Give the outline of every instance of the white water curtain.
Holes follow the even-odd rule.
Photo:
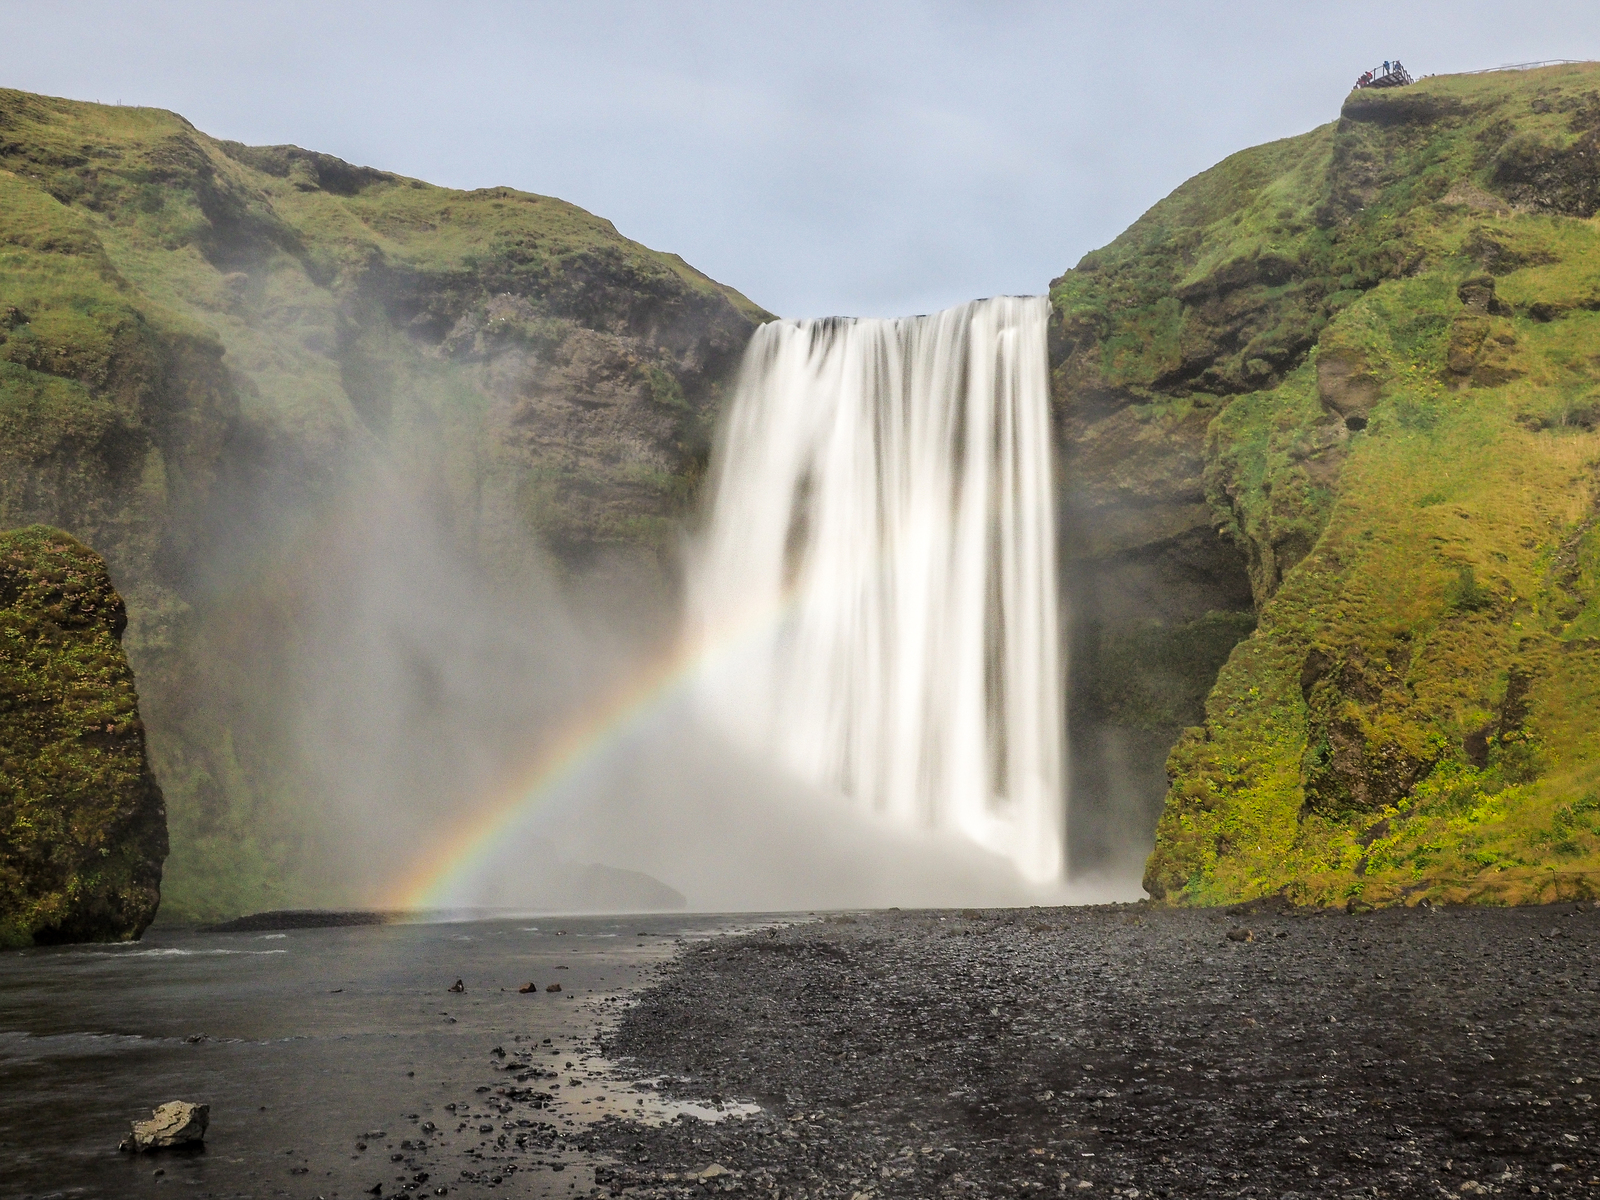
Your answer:
[[[1046,342],[1047,300],[1004,296],[906,320],[788,320],[762,326],[750,345],[717,454],[711,522],[690,578],[689,633],[715,651],[704,695],[714,718],[815,785],[837,790],[893,822],[954,830],[1013,861],[1030,880],[1054,880],[1062,871],[1065,807]]]

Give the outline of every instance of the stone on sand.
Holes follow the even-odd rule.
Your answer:
[[[155,1108],[151,1120],[132,1122],[132,1132],[118,1148],[127,1151],[140,1152],[199,1143],[203,1141],[209,1119],[209,1105],[178,1101],[172,1101]]]

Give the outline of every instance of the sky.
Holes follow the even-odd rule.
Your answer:
[[[1087,251],[1105,243],[1181,182],[1235,151],[1332,121],[1355,75],[1387,58],[1400,58],[1416,77],[1537,60],[1600,58],[1600,26],[1592,0],[1388,0],[1362,3],[1220,0],[1203,3],[884,0],[573,2],[220,3],[0,0],[0,85],[65,97],[175,109],[211,135],[257,144],[290,143],[459,189],[503,185],[560,197],[612,220],[623,235],[673,253],[785,317],[924,313],[982,295],[1037,293]]]

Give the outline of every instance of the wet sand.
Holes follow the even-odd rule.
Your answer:
[[[762,1116],[710,1126],[682,1122],[659,1130],[606,1124],[582,1139],[588,1152],[613,1156],[598,1178],[610,1192],[650,1198],[735,1190],[758,1196],[912,1198],[1009,1196],[1272,1197],[1571,1195],[1600,1193],[1594,1098],[1600,1088],[1600,912],[1568,906],[1533,910],[1411,910],[1353,916],[1144,912],[1131,909],[861,914],[688,948],[677,968],[626,1014],[607,1051],[632,1056],[642,1070],[677,1075],[676,1093],[759,1099]]]
[[[229,933],[155,931],[137,945],[56,947],[0,955],[0,1197],[340,1197],[414,1195],[572,1196],[594,1186],[590,1159],[572,1148],[571,1131],[622,1106],[655,1121],[694,1109],[648,1090],[610,1088],[593,1040],[620,1003],[673,957],[679,939],[749,925],[749,918],[659,917],[546,918]],[[172,1098],[210,1104],[205,1151],[129,1155],[115,1151],[131,1122]]]

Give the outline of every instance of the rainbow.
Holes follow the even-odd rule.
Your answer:
[[[484,867],[507,833],[595,762],[688,688],[691,682],[716,659],[732,653],[781,623],[792,603],[792,595],[782,596],[770,609],[731,624],[720,637],[685,642],[647,664],[624,682],[573,713],[547,741],[529,768],[502,794],[453,828],[432,839],[429,857],[408,871],[405,884],[387,905],[405,912],[448,907],[456,885]]]

